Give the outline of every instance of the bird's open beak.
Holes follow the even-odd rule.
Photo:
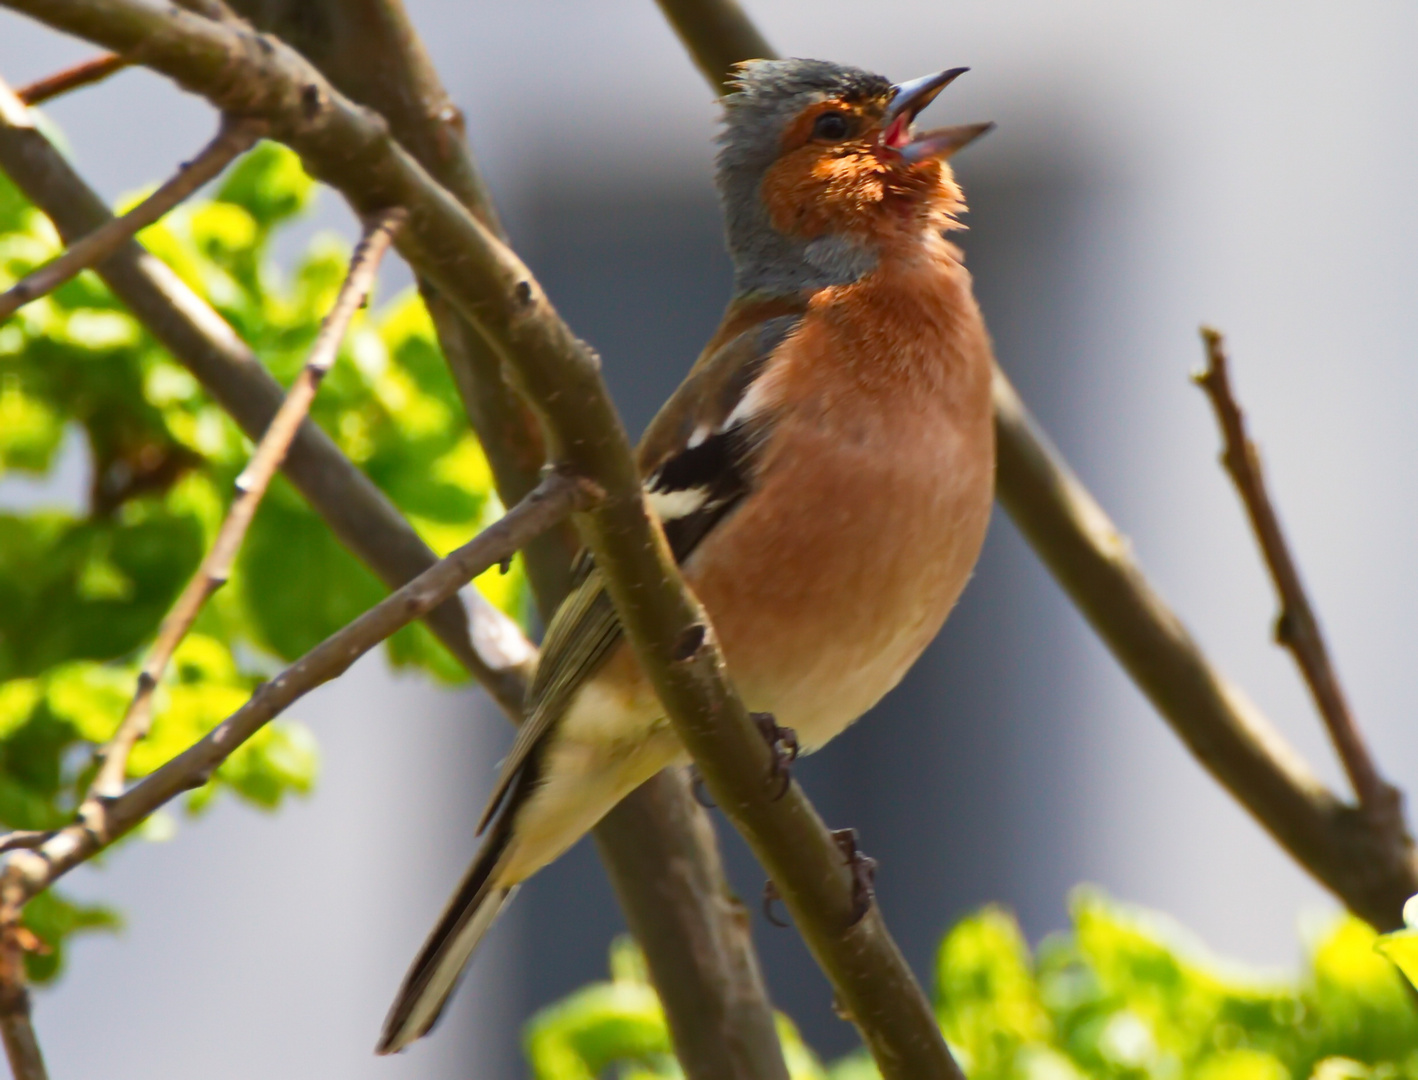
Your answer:
[[[947,158],[994,127],[993,123],[969,124],[933,130],[913,138],[910,130],[915,117],[931,103],[942,90],[969,69],[954,68],[897,85],[884,116],[885,125],[881,138],[881,145],[895,151],[911,164],[934,158]]]

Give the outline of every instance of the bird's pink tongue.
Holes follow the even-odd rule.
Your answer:
[[[894,119],[882,136],[882,145],[897,150],[909,142],[909,130],[911,122],[910,116],[903,112]]]

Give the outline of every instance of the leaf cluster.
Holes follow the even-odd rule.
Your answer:
[[[949,1044],[970,1080],[1410,1080],[1418,1076],[1418,1008],[1395,967],[1376,950],[1375,932],[1351,916],[1338,919],[1315,938],[1298,977],[1264,976],[1213,956],[1163,916],[1113,902],[1095,890],[1081,889],[1073,896],[1071,930],[1047,938],[1032,952],[1012,915],[995,906],[961,920],[944,938],[936,955],[936,1010]],[[672,1056],[663,1012],[634,945],[624,938],[611,947],[611,981],[594,984],[541,1011],[530,1021],[524,1037],[527,1056],[536,1080],[669,1080],[683,1076]],[[876,1080],[880,1073],[861,1050],[826,1066],[802,1041],[790,1021],[780,1016],[779,1029],[792,1080]]]
[[[80,508],[0,511],[0,827],[49,830],[68,823],[93,773],[93,750],[111,737],[131,697],[142,653],[217,533],[253,446],[234,423],[90,271],[0,325],[0,476],[51,476],[59,462],[82,459],[88,480]],[[210,601],[158,688],[153,728],[128,761],[130,776],[144,775],[195,741],[244,702],[262,676],[302,653],[386,595],[383,585],[347,552],[287,482],[277,479],[258,512],[227,587]],[[468,428],[421,302],[411,292],[356,320],[311,415],[393,500],[441,555],[498,515],[488,469]],[[266,142],[230,169],[211,198],[184,206],[142,233],[139,240],[217,309],[284,386],[294,379],[347,270],[348,248],[336,238],[315,237],[285,273],[272,255],[281,235],[311,204],[315,187],[290,151]],[[299,722],[282,718],[239,749],[188,802],[196,811],[223,789],[263,809],[311,788],[318,768],[314,740]],[[0,174],[0,287],[6,287],[62,250],[50,222]],[[51,894],[26,907],[28,924],[50,952],[30,958],[36,978],[56,973],[63,939],[72,931],[114,925],[112,912],[77,907]],[[403,631],[388,644],[391,660],[458,681],[465,673],[421,624]],[[479,582],[494,601],[520,615],[525,602],[520,569]]]

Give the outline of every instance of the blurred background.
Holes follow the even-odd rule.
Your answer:
[[[1274,605],[1239,509],[1216,463],[1217,439],[1205,401],[1186,378],[1201,362],[1196,325],[1209,320],[1229,333],[1240,394],[1356,711],[1393,781],[1418,789],[1411,658],[1418,584],[1411,562],[1418,530],[1418,364],[1418,86],[1412,73],[1418,11],[1405,4],[1060,2],[756,0],[748,8],[778,50],[859,64],[900,79],[959,64],[973,69],[932,108],[938,123],[994,119],[1000,128],[957,163],[972,209],[962,239],[1003,364],[1060,448],[1132,541],[1143,565],[1222,669],[1240,683],[1331,784],[1343,783],[1296,676],[1267,638]],[[395,1061],[369,1055],[388,998],[475,846],[469,827],[511,730],[476,691],[450,692],[390,675],[376,656],[299,706],[322,744],[322,779],[315,795],[269,818],[229,800],[167,844],[136,844],[75,876],[71,891],[121,907],[127,932],[77,942],[65,980],[36,999],[37,1025],[55,1076],[520,1076],[519,1026],[533,1009],[604,973],[606,944],[622,925],[592,849],[585,844],[533,882],[497,929],[437,1035]],[[975,579],[939,641],[887,702],[797,773],[832,826],[854,825],[880,865],[878,895],[889,922],[924,982],[942,930],[977,904],[998,900],[1015,910],[1032,940],[1064,925],[1069,888],[1084,880],[1172,914],[1223,953],[1269,967],[1293,963],[1304,917],[1333,905],[1203,773],[1113,663],[1001,513]],[[676,383],[717,321],[729,284],[711,181],[713,97],[650,2],[408,3],[458,104],[516,242],[572,325],[597,348],[630,428],[637,432]],[[82,172],[110,199],[165,175],[211,133],[207,106],[140,71],[52,106]],[[773,996],[824,1054],[842,1053],[856,1041],[795,934],[755,922]],[[15,86],[91,54],[92,49],[0,12],[0,75]],[[79,503],[87,481],[79,446],[50,484],[0,481],[0,507]],[[725,826],[734,880],[755,908],[762,875]],[[349,215],[327,194],[313,228],[355,233]],[[408,284],[407,271],[389,267],[381,295]]]

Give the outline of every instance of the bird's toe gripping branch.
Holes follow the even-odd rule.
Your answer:
[[[874,881],[878,861],[866,855],[860,849],[855,828],[846,828],[832,831],[832,836],[842,853],[852,876],[852,909],[848,928],[856,926],[866,915],[874,902]],[[776,917],[773,905],[783,898],[773,881],[768,879],[764,885],[762,897],[762,908],[766,919],[775,926],[788,927],[787,923]]]
[[[778,784],[772,799],[776,802],[785,795],[791,782],[791,764],[800,753],[800,745],[793,729],[779,726],[771,713],[757,712],[750,715],[773,753],[773,761],[770,771],[770,780]]]
[[[874,881],[878,861],[866,855],[859,848],[856,830],[852,828],[833,830],[832,835],[843,855],[851,872],[853,884],[852,891],[853,905],[850,926],[855,926],[866,916],[874,901]]]

